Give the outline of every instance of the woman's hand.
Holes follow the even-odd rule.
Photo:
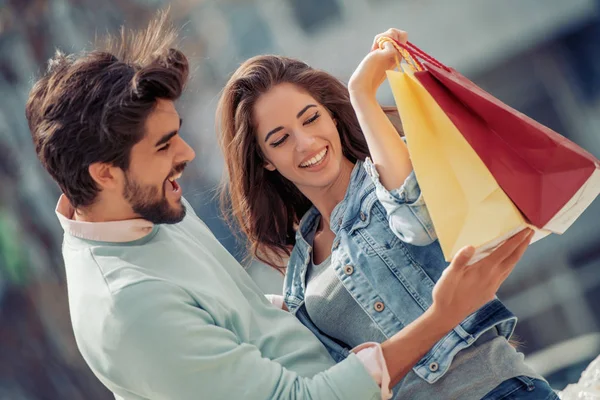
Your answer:
[[[460,251],[445,271],[433,290],[433,305],[419,317],[389,339],[381,344],[385,360],[391,380],[391,386],[395,386],[428,351],[444,336],[469,315],[494,298],[496,291],[512,270],[525,251],[531,239],[533,231],[525,230],[510,239],[483,260],[471,265],[467,265],[474,253],[473,247],[466,247]]]
[[[433,302],[432,309],[439,317],[447,320],[450,326],[455,326],[472,313],[493,299],[499,287],[510,274],[526,250],[533,235],[533,230],[526,229],[508,240],[488,256],[480,261],[471,265],[467,265],[474,252],[472,247],[463,248],[455,257],[450,266],[446,268],[433,290]]]
[[[384,48],[380,49],[378,42],[379,38],[384,37],[389,37],[401,43],[406,43],[409,35],[403,31],[391,28],[375,37],[373,43],[371,50],[360,63],[350,79],[348,86],[350,92],[354,94],[375,98],[377,90],[386,78],[386,71],[393,68],[396,63],[396,57],[401,57],[392,44],[388,42],[384,43]]]

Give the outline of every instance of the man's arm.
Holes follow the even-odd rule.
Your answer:
[[[127,288],[118,295],[121,304],[118,319],[126,325],[115,338],[117,344],[106,358],[109,363],[105,378],[114,384],[148,399],[188,400],[205,398],[221,399],[381,399],[380,389],[356,355],[352,355],[347,359],[329,369],[310,378],[303,377],[292,371],[286,369],[278,362],[265,358],[256,346],[246,343],[241,343],[235,333],[230,330],[216,326],[211,316],[204,310],[189,303],[189,296],[181,289],[165,282],[145,282]]]
[[[103,346],[107,353],[100,376],[118,386],[152,399],[244,398],[255,399],[379,399],[382,392],[371,373],[354,353],[335,366],[310,378],[306,378],[284,368],[278,363],[264,357],[256,346],[240,342],[234,332],[215,325],[211,315],[197,306],[189,303],[189,296],[179,287],[158,281],[141,283],[122,290],[118,297],[126,307],[116,305],[118,330],[107,328],[105,333],[110,337]],[[463,249],[443,274],[433,291],[434,304],[419,318],[381,345],[387,371],[393,386],[400,381],[421,358],[448,332],[470,314],[492,299],[500,285],[510,273],[526,249],[531,238],[531,231],[524,231],[506,242],[489,256],[475,264],[466,266],[475,249]]]

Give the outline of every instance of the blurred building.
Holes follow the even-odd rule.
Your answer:
[[[277,53],[297,57],[347,80],[371,44],[374,35],[393,26],[408,31],[412,41],[443,62],[454,67],[511,106],[544,123],[600,157],[600,2],[591,0],[453,0],[345,0],[153,0],[0,0],[0,205],[0,399],[109,399],[111,395],[100,385],[82,361],[70,331],[63,269],[60,253],[61,229],[53,212],[59,191],[39,166],[32,147],[23,108],[32,82],[56,47],[68,52],[90,47],[95,36],[114,31],[122,24],[141,28],[157,9],[170,5],[175,23],[182,26],[183,45],[194,66],[192,83],[179,108],[184,120],[183,134],[197,150],[197,158],[184,177],[185,196],[228,249],[241,257],[242,248],[219,217],[214,191],[223,167],[214,132],[214,112],[220,89],[240,62],[251,56],[264,53]],[[550,237],[532,246],[499,295],[521,320],[516,330],[526,354],[535,353],[569,339],[600,332],[600,212],[600,201],[596,201],[576,224],[560,237]],[[248,270],[266,292],[281,291],[281,277],[256,262]],[[594,352],[585,341],[571,344],[567,351]],[[380,94],[381,103],[394,104],[385,83]],[[553,382],[558,389],[566,384],[564,375]]]

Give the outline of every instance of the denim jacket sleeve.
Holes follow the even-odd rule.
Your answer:
[[[375,186],[376,196],[385,209],[387,214],[390,228],[401,240],[407,243],[419,246],[429,245],[437,239],[433,225],[418,184],[414,171],[411,172],[401,187],[389,191],[384,187],[380,181],[378,171],[369,157],[364,161],[364,166]]]

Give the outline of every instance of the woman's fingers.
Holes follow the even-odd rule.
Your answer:
[[[386,31],[375,36],[371,49],[371,51],[375,50],[379,48],[379,44],[378,42],[381,37],[388,37],[397,41],[401,43],[406,43],[408,39],[408,33],[404,31],[393,28],[391,28]]]

